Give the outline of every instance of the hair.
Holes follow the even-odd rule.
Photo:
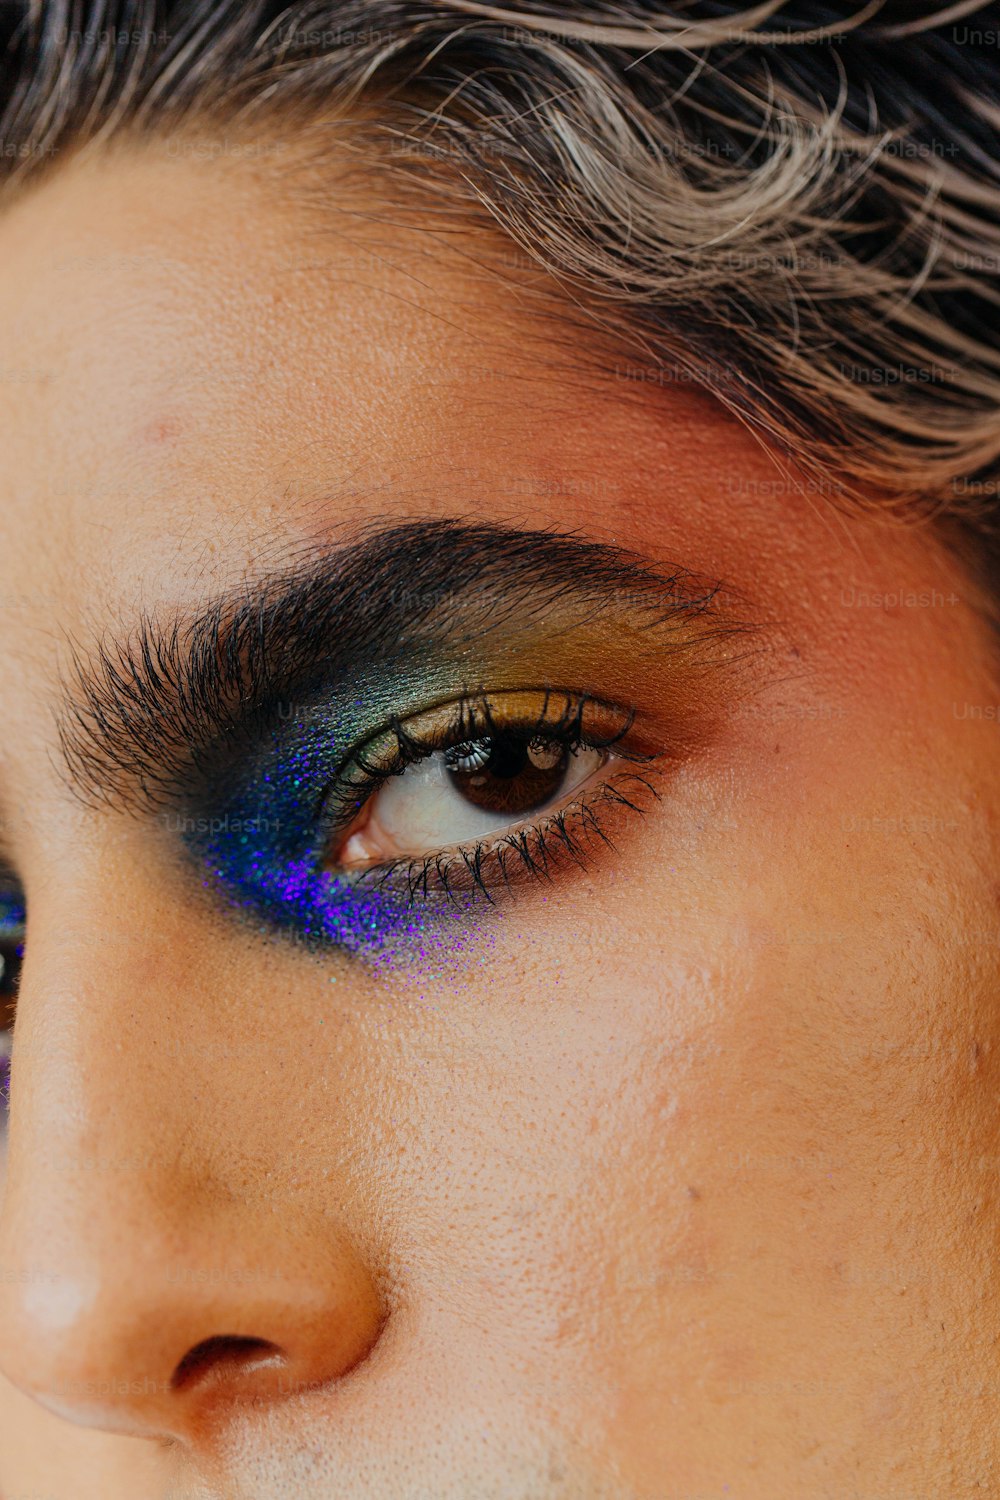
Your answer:
[[[974,0],[940,5],[874,0],[845,16],[821,0],[736,5],[723,0],[528,0],[503,7],[471,0],[357,0],[286,4],[261,0],[8,0],[0,9],[0,170],[6,194],[21,194],[74,150],[207,126],[252,130],[343,121],[393,179],[501,229],[566,292],[567,303],[638,358],[642,379],[698,382],[833,495],[902,515],[932,516],[963,542],[994,587],[1000,584],[1000,147],[1000,8]]]

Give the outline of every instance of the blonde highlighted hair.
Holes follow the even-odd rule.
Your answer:
[[[473,0],[351,0],[287,5],[255,0],[30,0],[2,8],[0,166],[15,193],[81,143],[188,128],[192,123],[351,119],[400,182],[446,184],[450,203],[497,224],[564,287],[573,304],[663,379],[697,380],[832,491],[907,513],[935,514],[974,538],[984,573],[1000,577],[1000,149],[1000,13],[975,0],[937,6],[874,0],[844,15],[826,3],[656,3],[652,0],[543,0],[500,6]]]

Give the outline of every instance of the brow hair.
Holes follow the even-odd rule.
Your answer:
[[[719,640],[744,627],[717,606],[720,587],[683,568],[660,573],[632,553],[573,534],[516,529],[459,520],[412,520],[394,525],[371,524],[348,543],[214,598],[195,614],[164,619],[142,614],[124,639],[105,638],[89,653],[74,649],[58,725],[62,761],[74,793],[88,803],[152,808],[176,795],[184,776],[194,773],[212,745],[254,733],[285,704],[324,687],[333,691],[357,681],[364,667],[393,661],[433,639],[472,645],[489,634],[543,620],[559,603],[572,603],[581,622],[596,611],[626,608],[650,629],[704,616],[703,636]]]

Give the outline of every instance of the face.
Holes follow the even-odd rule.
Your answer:
[[[882,523],[796,475],[705,394],[647,380],[637,359],[598,363],[515,255],[484,232],[438,234],[331,175],[323,214],[255,165],[148,148],[66,167],[5,214],[0,299],[5,455],[0,513],[3,858],[8,963],[25,913],[0,1251],[0,1492],[79,1500],[359,1497],[523,1500],[963,1491],[989,1472],[998,1321],[990,1291],[997,1199],[996,699],[989,634],[967,579],[927,529]]]

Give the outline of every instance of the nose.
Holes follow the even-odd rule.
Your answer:
[[[14,1048],[6,1190],[0,1221],[0,1365],[9,1379],[56,1413],[78,1423],[141,1436],[169,1436],[192,1445],[208,1439],[220,1420],[343,1378],[370,1352],[383,1324],[383,1306],[361,1237],[336,1211],[336,1170],[326,1172],[324,1205],[302,1207],[265,1138],[275,1132],[255,1122],[256,1095],[240,1069],[199,1062],[199,1048],[167,1048],[162,1017],[177,1012],[177,986],[185,982],[175,957],[185,945],[130,936],[102,949],[99,982],[85,944],[46,943],[44,929],[26,954]],[[71,999],[61,999],[65,976],[72,973]]]
[[[236,1407],[260,1407],[321,1386],[351,1371],[373,1347],[381,1320],[378,1298],[358,1259],[343,1249],[337,1265],[296,1272],[295,1246],[276,1242],[274,1259],[233,1263],[233,1242],[223,1235],[216,1247],[228,1256],[221,1264],[203,1233],[198,1254],[182,1253],[178,1264],[164,1234],[146,1233],[143,1254],[130,1261],[122,1247],[78,1244],[27,1264],[5,1245],[2,1263],[7,1277],[15,1273],[2,1298],[4,1373],[47,1408],[76,1423],[139,1436],[167,1436],[197,1442]]]

